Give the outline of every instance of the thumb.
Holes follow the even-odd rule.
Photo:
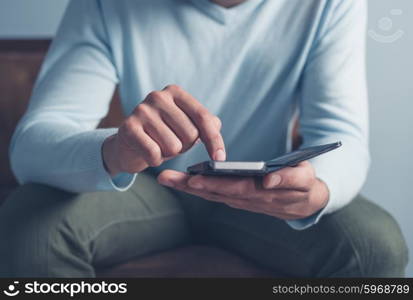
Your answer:
[[[180,172],[173,170],[168,169],[163,171],[158,175],[157,180],[161,185],[164,185],[169,187],[173,187],[185,185],[186,185],[187,180],[191,177],[187,173],[181,172]]]

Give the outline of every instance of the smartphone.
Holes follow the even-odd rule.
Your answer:
[[[247,176],[262,176],[268,173],[276,171],[286,167],[290,167],[295,166],[299,163],[335,149],[342,145],[339,140],[338,142],[304,148],[291,152],[277,158],[267,161],[216,161],[212,160],[199,163],[188,167],[187,172],[192,175],[198,174],[205,175],[224,175]]]

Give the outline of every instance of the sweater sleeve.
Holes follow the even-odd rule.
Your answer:
[[[96,129],[99,122],[108,112],[109,103],[119,78],[111,58],[111,50],[107,42],[105,26],[99,0],[82,1],[72,0],[69,4],[55,39],[52,44],[39,75],[26,113],[19,123],[13,136],[10,148],[11,166],[20,184],[31,182],[47,184],[72,192],[83,192],[101,190],[125,190],[131,185],[136,175],[132,174],[122,174],[112,179],[104,168],[101,152],[102,143],[109,136],[117,132],[116,128]]]
[[[303,147],[339,141],[344,145],[338,149],[311,160],[316,172],[316,176],[327,184],[330,196],[327,206],[316,214],[305,219],[288,221],[289,225],[297,229],[304,229],[318,222],[323,215],[333,212],[347,205],[359,192],[365,180],[370,160],[368,148],[368,108],[365,67],[366,0],[337,0],[328,2],[323,23],[319,29],[318,36],[309,55],[302,79],[300,107],[300,131],[303,137]]]

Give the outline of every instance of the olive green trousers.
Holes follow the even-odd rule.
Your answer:
[[[124,262],[137,257],[191,243],[216,245],[253,261],[257,264],[273,270],[275,276],[298,277],[398,277],[404,276],[408,253],[404,239],[396,222],[388,213],[368,200],[358,197],[347,206],[332,214],[324,216],[319,223],[305,230],[298,231],[291,228],[282,220],[265,215],[234,209],[224,205],[174,191],[158,184],[155,177],[148,173],[141,173],[133,187],[125,192],[100,192],[81,194],[73,194],[43,185],[27,184],[17,189],[0,208],[0,277],[94,277],[96,269]]]

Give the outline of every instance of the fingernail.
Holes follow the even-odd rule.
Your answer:
[[[270,176],[269,184],[269,188],[273,188],[280,184],[281,180],[281,176],[277,174],[275,174]]]
[[[195,189],[203,189],[204,185],[203,187],[202,183],[196,180],[189,180],[188,183],[189,186]]]
[[[225,161],[226,159],[226,152],[225,154],[224,150],[220,149],[215,152],[215,156],[214,159],[218,161]]]

